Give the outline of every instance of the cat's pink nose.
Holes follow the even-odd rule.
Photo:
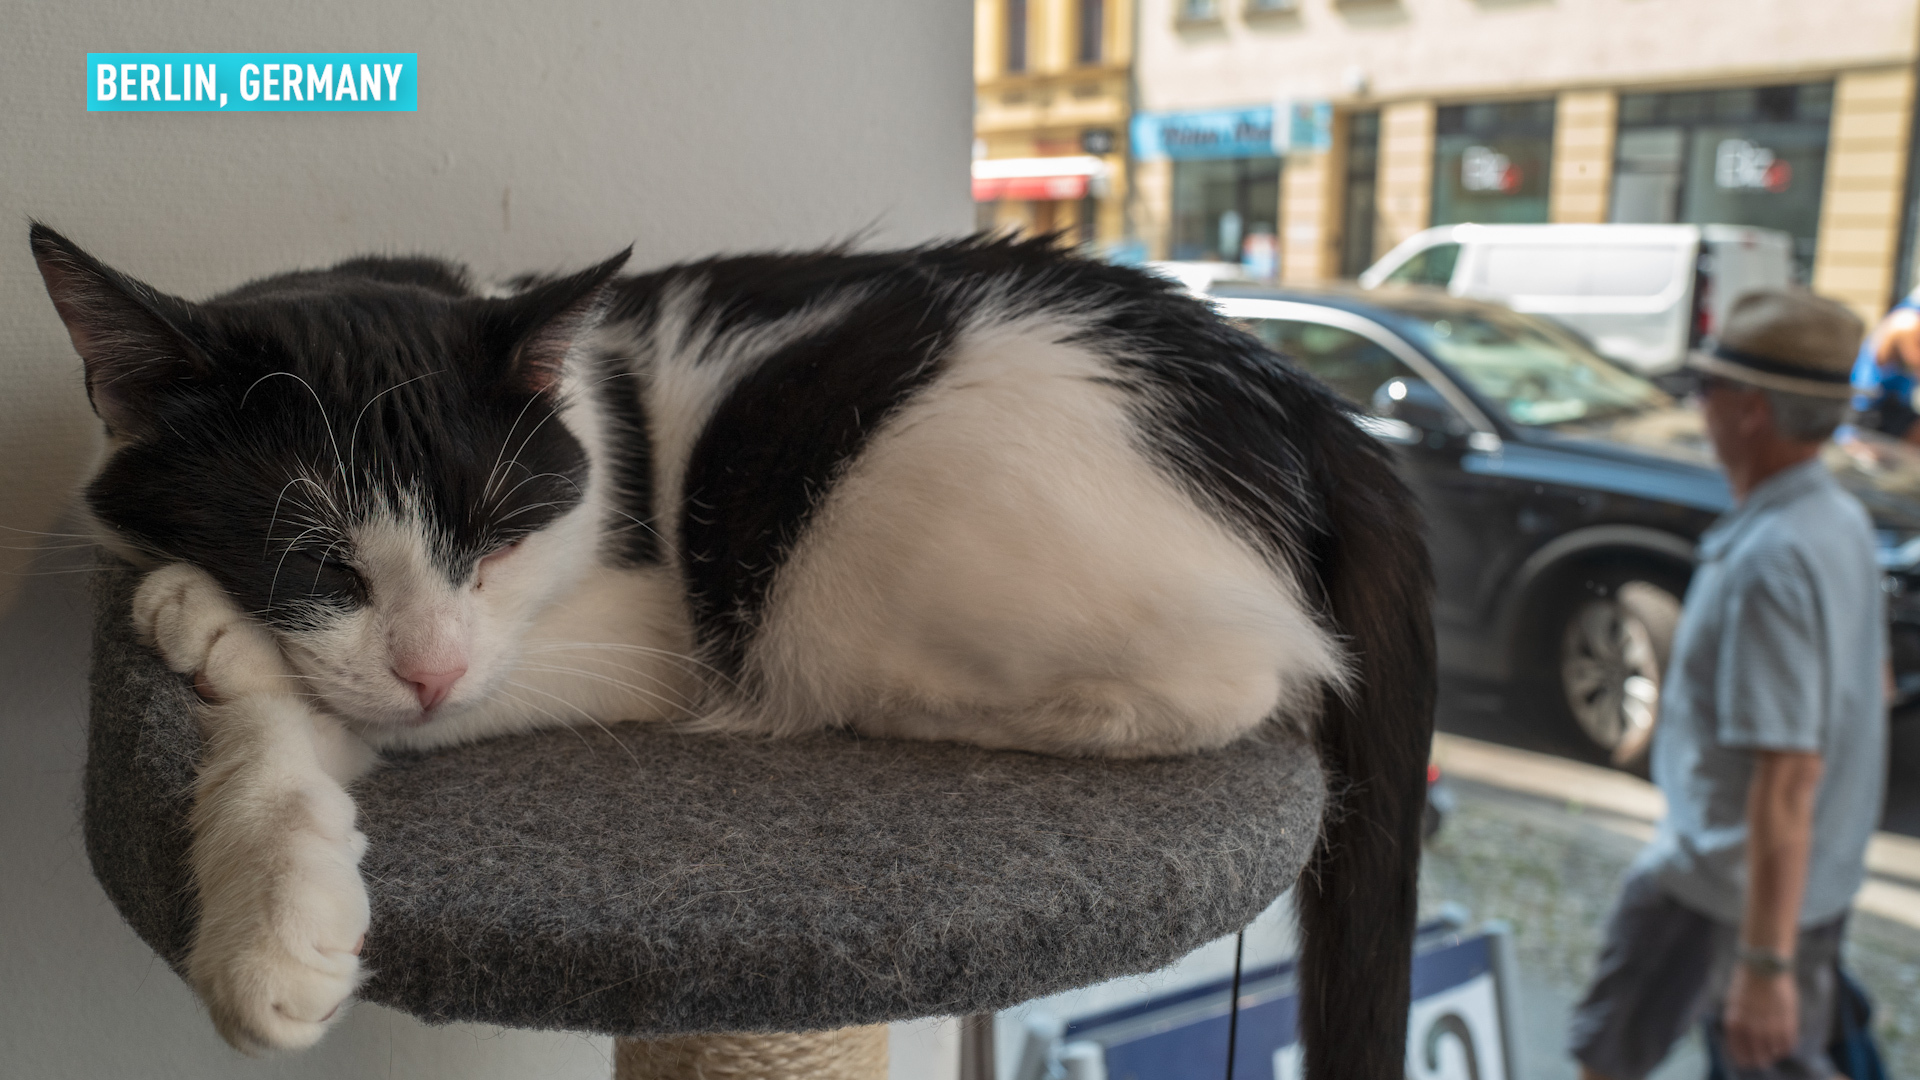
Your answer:
[[[431,711],[449,695],[454,685],[468,670],[464,663],[439,670],[428,670],[395,667],[394,674],[403,681],[411,685],[423,711]]]

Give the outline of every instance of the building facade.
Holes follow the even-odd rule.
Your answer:
[[[1877,318],[1899,288],[1912,287],[1911,182],[1918,0],[1384,0],[1140,0],[1134,139],[1138,229],[1152,258],[1220,258],[1267,269],[1263,228],[1277,236],[1279,279],[1298,284],[1352,275],[1399,241],[1428,226],[1460,222],[1719,222],[1779,228],[1793,236],[1799,272],[1815,288]],[[1245,139],[1207,143],[1186,133],[1237,116]]]
[[[1130,158],[1127,131],[1133,88],[1134,0],[975,0],[976,139],[973,186],[979,227],[1062,233],[1082,243],[1108,247],[1137,232],[1128,223]]]

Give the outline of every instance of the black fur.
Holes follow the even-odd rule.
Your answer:
[[[198,305],[163,296],[107,269],[51,230],[35,224],[31,239],[55,302],[94,330],[91,340],[77,338],[95,405],[132,442],[112,455],[86,491],[89,508],[116,532],[158,559],[188,561],[211,571],[246,609],[280,625],[298,625],[366,599],[342,534],[350,523],[408,492],[421,497],[437,535],[436,560],[451,580],[466,580],[480,556],[542,526],[579,500],[587,463],[584,450],[561,424],[546,422],[555,404],[537,374],[541,339],[600,287],[617,263],[513,301],[483,301],[449,292],[464,282],[463,272],[424,260],[356,260],[334,268],[265,278]]]
[[[710,662],[737,681],[750,678],[743,661],[775,576],[827,492],[877,428],[935,376],[953,335],[954,308],[924,278],[908,275],[891,281],[833,327],[783,347],[753,368],[720,403],[693,449],[686,468],[679,533],[687,588],[696,625]],[[722,296],[715,305],[745,308]]]

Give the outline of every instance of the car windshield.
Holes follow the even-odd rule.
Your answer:
[[[1413,337],[1518,425],[1543,426],[1605,419],[1669,402],[1668,396],[1651,383],[1602,359],[1565,331],[1529,317],[1489,309],[1459,308],[1402,311],[1413,319]]]

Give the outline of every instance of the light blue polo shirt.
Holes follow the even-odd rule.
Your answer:
[[[1738,924],[1744,913],[1746,806],[1756,749],[1817,751],[1823,758],[1808,879],[1799,920],[1804,927],[1826,922],[1845,913],[1863,878],[1864,851],[1881,813],[1887,753],[1883,671],[1886,620],[1870,519],[1817,458],[1769,477],[1701,537],[1698,569],[1686,595],[1663,688],[1652,759],[1653,778],[1668,798],[1668,814],[1637,861],[1677,900],[1724,923]]]

